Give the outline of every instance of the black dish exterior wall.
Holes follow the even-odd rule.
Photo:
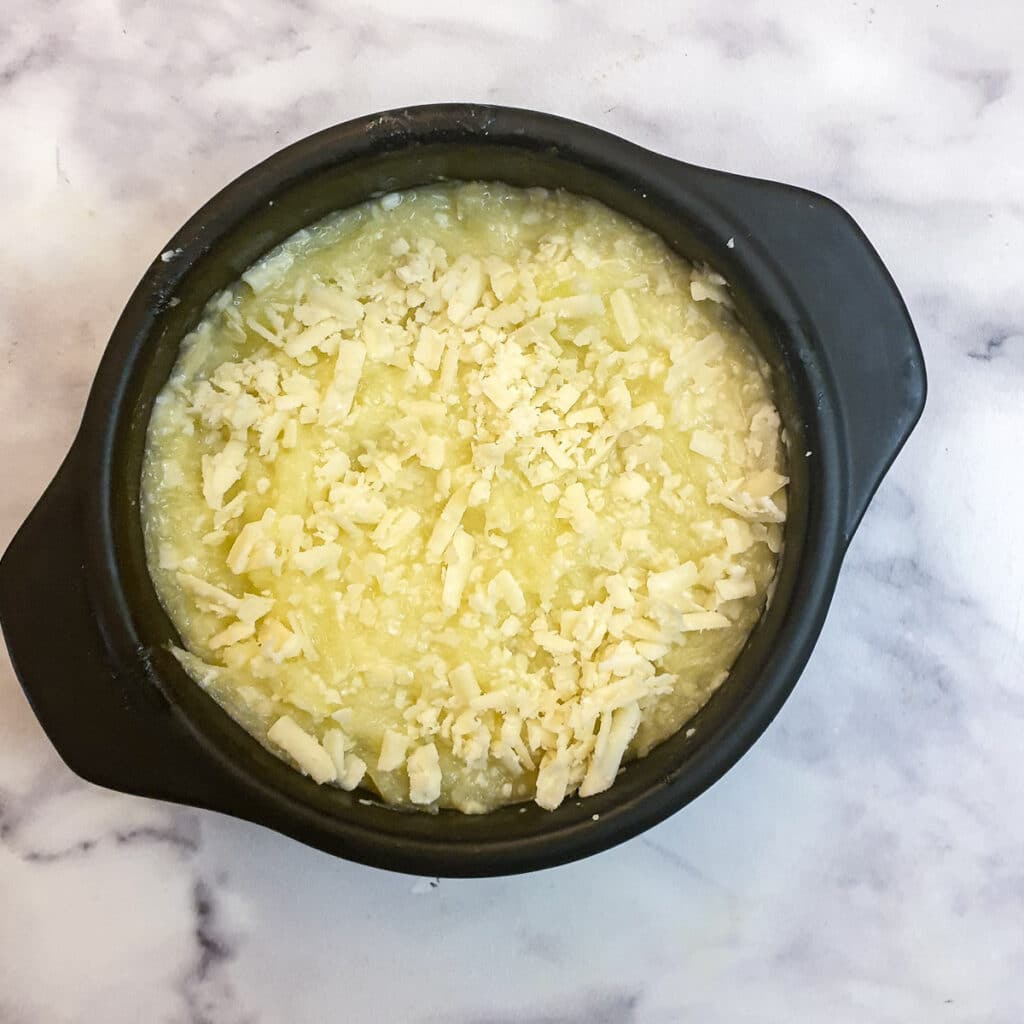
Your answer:
[[[874,490],[922,413],[926,384],[921,351],[900,295],[874,250],[848,215],[829,200],[801,189],[700,169],[647,151],[599,130],[549,115],[497,107],[451,104],[386,112],[331,128],[283,150],[230,184],[188,222],[153,262],[119,320],[99,368],[79,435],[56,477],[0,562],[0,617],[15,669],[43,727],[72,771],[110,788],[222,811],[269,827],[352,861],[423,875],[476,876],[523,872],[570,861],[618,844],[672,814],[712,785],[755,741],[790,694],[820,632],[847,544]],[[147,576],[139,517],[139,473],[151,403],[169,374],[181,339],[196,322],[207,300],[271,247],[321,216],[378,194],[442,179],[501,180],[514,185],[560,187],[596,198],[654,230],[687,259],[708,263],[729,278],[741,315],[775,372],[775,385],[790,444],[790,517],[775,598],[738,659],[729,679],[685,730],[626,768],[609,791],[548,813],[531,804],[480,815],[399,813],[356,794],[317,786],[261,748],[188,678],[166,648],[177,637]]]

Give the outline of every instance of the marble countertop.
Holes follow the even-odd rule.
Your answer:
[[[855,536],[821,641],[793,697],[753,751],[713,790],[660,827],[600,857],[528,877],[433,883],[347,864],[237,820],[108,792],[75,779],[53,752],[0,653],[0,1023],[151,1022],[214,1024],[319,1020],[486,1024],[626,1024],[630,1022],[1018,1022],[1024,1001],[1024,619],[1024,546],[1020,539],[1020,433],[1024,433],[1024,9],[1005,0],[814,3],[809,0],[630,4],[533,1],[514,4],[273,2],[6,0],[0,49],[0,427],[3,433],[0,548],[40,495],[73,437],[96,364],[118,312],[150,259],[192,211],[235,175],[289,141],[359,114],[409,103],[469,98],[574,116],[691,162],[797,183],[833,196],[858,219],[900,284],[920,333],[930,373],[930,405]]]

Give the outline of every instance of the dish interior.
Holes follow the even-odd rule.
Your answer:
[[[390,802],[479,812],[532,797],[551,810],[576,788],[588,796],[611,786],[622,761],[643,754],[680,728],[721,683],[767,600],[783,536],[786,461],[765,369],[733,315],[726,285],[673,255],[659,237],[574,194],[487,183],[459,183],[397,193],[331,217],[288,241],[213,302],[155,407],[141,489],[152,576],[191,653],[180,658],[195,679],[272,751],[284,748],[314,780],[352,789],[362,781]]]
[[[196,325],[208,300],[276,244],[332,211],[349,207],[376,195],[449,179],[502,180],[514,186],[558,188],[594,198],[657,233],[673,249],[691,262],[708,264],[729,281],[739,315],[771,368],[776,401],[792,452],[814,451],[818,443],[801,410],[813,407],[814,397],[802,368],[783,344],[789,329],[773,312],[748,264],[741,237],[729,242],[707,224],[721,222],[720,212],[708,204],[705,220],[700,196],[691,196],[686,208],[667,190],[579,162],[576,157],[547,149],[536,150],[525,139],[522,148],[489,143],[440,143],[371,153],[334,166],[325,156],[324,166],[281,178],[280,169],[250,172],[239,202],[212,204],[184,228],[176,240],[182,251],[167,253],[168,263],[180,262],[180,272],[155,306],[144,355],[126,368],[114,432],[109,500],[119,575],[124,584],[136,633],[149,658],[154,676],[176,713],[225,766],[314,819],[356,818],[386,841],[409,837],[471,843],[589,826],[592,816],[628,807],[658,786],[670,784],[691,759],[705,757],[736,718],[757,701],[759,673],[772,657],[775,638],[793,615],[807,524],[815,512],[807,459],[791,459],[786,543],[772,605],[753,630],[728,679],[690,723],[693,731],[680,732],[625,769],[611,790],[583,801],[569,800],[551,815],[532,804],[503,808],[484,816],[402,814],[366,800],[364,794],[317,787],[267,752],[193,683],[168,651],[181,642],[159,601],[148,575],[139,511],[139,485],[147,426],[155,397],[168,378],[183,337]]]

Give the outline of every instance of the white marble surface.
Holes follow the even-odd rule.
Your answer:
[[[1008,0],[819,3],[752,0],[633,4],[558,2],[488,4],[93,0],[5,0],[0,26],[0,467],[0,546],[4,546],[53,473],[74,432],[94,368],[118,312],[147,263],[181,222],[223,183],[286,142],[356,114],[416,102],[471,98],[570,114],[690,161],[798,183],[831,194],[859,219],[901,285],[922,336],[932,387],[926,416],[861,525],[816,653],[793,697],[758,746],[714,790],[661,827],[603,856],[535,876],[431,885],[337,861],[270,833],[226,818],[105,792],[75,779],[55,756],[0,654],[0,1019],[3,1023],[372,1021],[468,1024],[625,1024],[629,1022],[1019,1022],[1024,1002],[1024,721],[1020,437],[1024,430],[1024,9]]]

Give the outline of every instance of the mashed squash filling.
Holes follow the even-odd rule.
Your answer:
[[[182,350],[152,413],[140,489],[150,575],[184,646],[175,652],[189,674],[266,747],[321,784],[364,789],[390,803],[477,812],[532,798],[545,809],[608,789],[622,766],[678,730],[720,686],[767,602],[781,549],[786,508],[786,449],[766,367],[737,319],[723,278],[679,259],[658,237],[596,202],[569,193],[462,182],[395,193],[332,216],[288,239],[212,301]]]

